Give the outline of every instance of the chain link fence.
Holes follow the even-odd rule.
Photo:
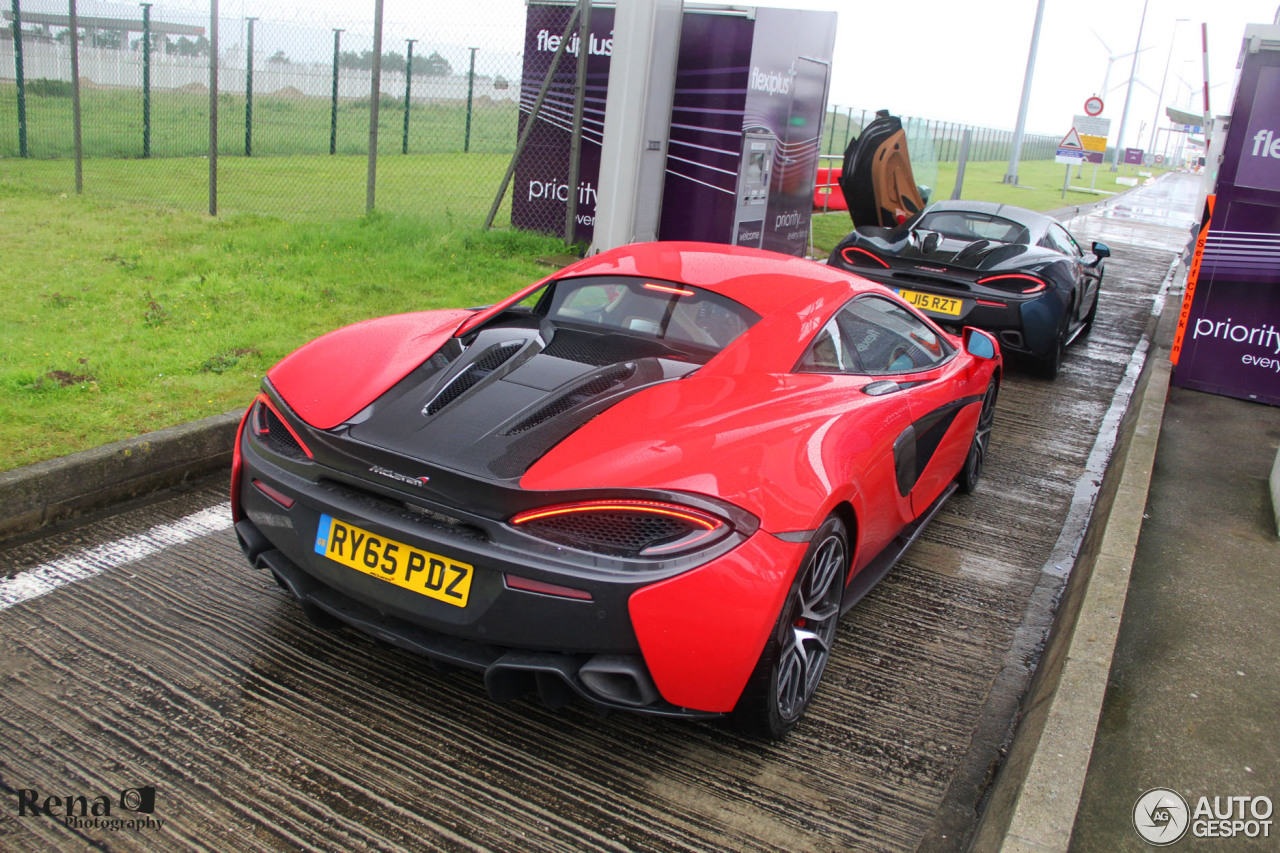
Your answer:
[[[537,93],[542,80],[523,81],[526,8],[522,0],[478,0],[469,4],[421,4],[406,0],[386,0],[379,33],[372,2],[355,4],[318,0],[307,6],[275,0],[178,0],[141,4],[58,0],[4,0],[0,35],[0,157],[55,162],[25,178],[59,193],[72,187],[73,99],[80,97],[84,188],[101,196],[185,208],[237,212],[299,217],[361,214],[375,195],[369,184],[368,153],[376,138],[376,209],[446,217],[463,225],[484,221],[515,147],[520,124],[521,91]],[[1012,133],[993,129],[926,120],[939,160],[956,160],[964,130],[973,132],[969,159],[1008,159]],[[837,156],[875,113],[840,106],[828,112],[823,152]],[[551,109],[570,112],[576,60],[570,55],[556,76]],[[1053,158],[1056,139],[1028,135],[1022,159]],[[588,111],[603,107],[604,75],[587,78]],[[381,42],[377,104],[372,103],[375,44]],[[509,222],[509,199],[496,221]],[[70,15],[77,15],[74,48]],[[216,80],[209,65],[216,51]]]

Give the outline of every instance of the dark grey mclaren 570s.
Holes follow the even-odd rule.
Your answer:
[[[1097,315],[1104,263],[1111,250],[1103,243],[1093,242],[1090,259],[1075,238],[1051,216],[1004,204],[972,201],[942,201],[929,206],[916,217],[897,227],[859,226],[833,250],[828,263],[885,284],[951,332],[972,325],[997,335],[1003,350],[1028,356],[1041,375],[1051,379],[1058,374],[1067,345],[1090,332]]]

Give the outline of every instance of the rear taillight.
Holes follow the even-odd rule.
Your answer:
[[[709,546],[727,535],[731,529],[727,522],[709,513],[676,504],[630,500],[617,500],[564,504],[521,513],[511,518],[511,524],[527,533],[556,544],[605,555],[622,557],[661,558],[676,556]]]
[[[1044,290],[1048,287],[1045,281],[1035,276],[1018,273],[1010,273],[986,277],[978,280],[977,284],[1011,292],[1026,294],[1033,294]]]
[[[870,251],[854,247],[845,247],[840,253],[842,258],[852,266],[890,268],[888,263]]]

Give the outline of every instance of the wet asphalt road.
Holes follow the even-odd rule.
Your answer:
[[[953,499],[891,575],[845,618],[825,681],[805,723],[779,745],[753,742],[716,723],[671,722],[621,714],[603,717],[580,705],[551,713],[532,700],[493,704],[475,673],[438,673],[430,663],[352,632],[326,633],[314,628],[269,576],[246,566],[230,528],[220,479],[0,552],[0,575],[90,575],[0,610],[0,849],[9,850],[798,850],[928,850],[954,847],[973,821],[989,768],[997,758],[1081,536],[1172,265],[1186,243],[1195,197],[1195,181],[1175,178],[1070,224],[1082,242],[1102,239],[1113,247],[1094,333],[1071,348],[1059,379],[1045,383],[1012,364],[999,400],[991,461],[977,493]],[[46,797],[106,797],[113,818],[145,823],[68,826],[56,801],[48,814],[19,814],[20,802],[46,804]],[[155,787],[153,813],[121,809],[122,789]]]

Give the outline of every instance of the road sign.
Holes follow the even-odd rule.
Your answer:
[[[1085,147],[1076,128],[1073,126],[1071,130],[1063,138],[1057,147],[1060,151],[1064,149],[1079,151],[1083,151]]]
[[[1075,165],[1080,163],[1086,159],[1087,153],[1081,149],[1077,149],[1058,147],[1054,162],[1070,165]]]
[[[1072,127],[1082,135],[1106,137],[1109,135],[1110,119],[1089,116],[1075,115],[1073,119]]]
[[[1086,114],[1091,117],[1100,115],[1104,107],[1104,102],[1100,97],[1094,96],[1087,99],[1084,106]]]

